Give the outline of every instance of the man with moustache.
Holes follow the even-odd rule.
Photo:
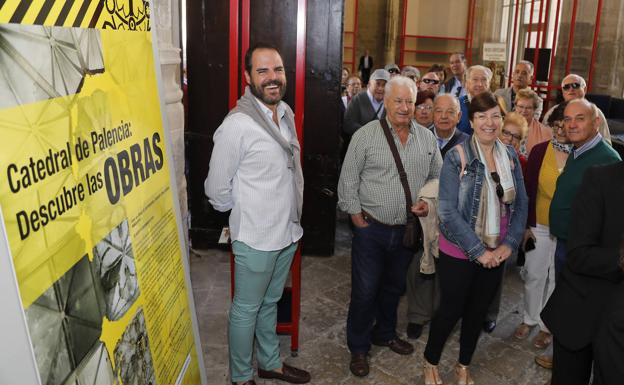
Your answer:
[[[399,75],[389,80],[385,88],[384,104],[386,111],[385,121],[377,120],[370,122],[357,131],[353,137],[344,161],[338,186],[339,208],[350,215],[353,226],[352,257],[352,286],[347,325],[347,342],[351,355],[350,370],[355,376],[362,377],[369,374],[368,353],[372,344],[388,347],[397,354],[407,355],[413,353],[413,346],[398,337],[396,330],[398,302],[405,289],[406,271],[413,256],[413,251],[405,247],[402,242],[408,218],[406,196],[391,149],[384,133],[383,124],[387,125],[404,167],[413,204],[409,215],[428,216],[428,205],[423,201],[417,201],[417,194],[427,181],[438,178],[442,162],[433,134],[428,129],[412,123],[417,91],[415,81]]]
[[[497,97],[501,98],[504,103],[504,106],[507,111],[514,111],[516,95],[519,90],[529,87],[533,80],[534,68],[533,63],[525,60],[521,60],[515,66],[512,77],[512,85],[509,87],[496,90],[494,93]],[[534,111],[534,117],[538,120],[541,115],[543,104],[543,100],[539,97],[538,106]]]
[[[437,274],[423,274],[420,269],[423,250],[417,252],[407,272],[406,287],[406,295],[408,307],[407,312],[408,323],[406,332],[409,339],[416,339],[420,337],[424,325],[430,321],[439,303],[439,286]],[[442,94],[435,97],[433,108],[433,127],[432,131],[436,139],[438,148],[443,158],[448,150],[465,141],[469,136],[456,128],[460,119],[461,113],[459,103],[456,97],[450,94]]]
[[[249,48],[245,56],[245,78],[249,86],[214,134],[214,144],[209,173],[205,183],[205,192],[214,208],[223,212],[231,210],[229,224],[236,269],[234,298],[229,313],[229,351],[231,380],[233,384],[256,385],[253,378],[252,351],[255,336],[258,377],[296,383],[310,382],[310,373],[280,362],[279,341],[276,334],[277,308],[298,242],[303,233],[300,222],[303,194],[303,178],[300,161],[300,148],[296,133],[293,112],[282,99],[286,91],[285,69],[279,51],[271,45],[261,43]]]

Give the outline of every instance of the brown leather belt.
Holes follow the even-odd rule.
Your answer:
[[[406,225],[390,225],[379,221],[372,216],[368,213],[366,211],[362,210],[361,212],[364,220],[369,223],[373,223],[378,224],[389,227],[397,228],[399,227],[403,227]]]

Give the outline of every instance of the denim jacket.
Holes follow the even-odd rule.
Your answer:
[[[479,208],[482,187],[485,182],[485,166],[479,161],[470,144],[472,140],[468,140],[460,144],[464,150],[466,160],[465,169],[460,179],[461,161],[457,148],[450,149],[445,156],[440,176],[439,203],[440,230],[446,239],[456,245],[473,261],[486,252],[486,247],[475,232],[475,225]],[[526,224],[528,209],[528,200],[523,179],[521,166],[515,151],[511,146],[507,146],[508,155],[513,162],[513,176],[516,195],[513,203],[506,205],[508,209],[508,227],[507,234],[501,244],[507,244],[513,251],[517,249],[523,237]]]

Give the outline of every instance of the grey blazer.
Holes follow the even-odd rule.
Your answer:
[[[346,110],[344,118],[343,132],[349,135],[353,135],[359,128],[373,120],[379,119],[369,99],[367,91],[363,91],[353,97]],[[382,117],[385,117],[385,108]]]

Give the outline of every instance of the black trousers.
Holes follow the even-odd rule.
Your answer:
[[[504,264],[492,269],[488,269],[467,260],[458,259],[447,255],[440,251],[439,262],[437,266],[440,283],[440,305],[432,320],[428,339],[424,354],[425,358],[432,364],[437,365],[439,361],[447,339],[460,318],[462,319],[460,339],[460,349],[459,362],[464,365],[470,364],[482,327],[489,306],[492,301],[501,282],[504,269]]]
[[[555,336],[553,344],[553,364],[551,385],[588,385],[592,371],[593,353],[591,344],[579,350],[573,351],[566,348],[560,344]]]

